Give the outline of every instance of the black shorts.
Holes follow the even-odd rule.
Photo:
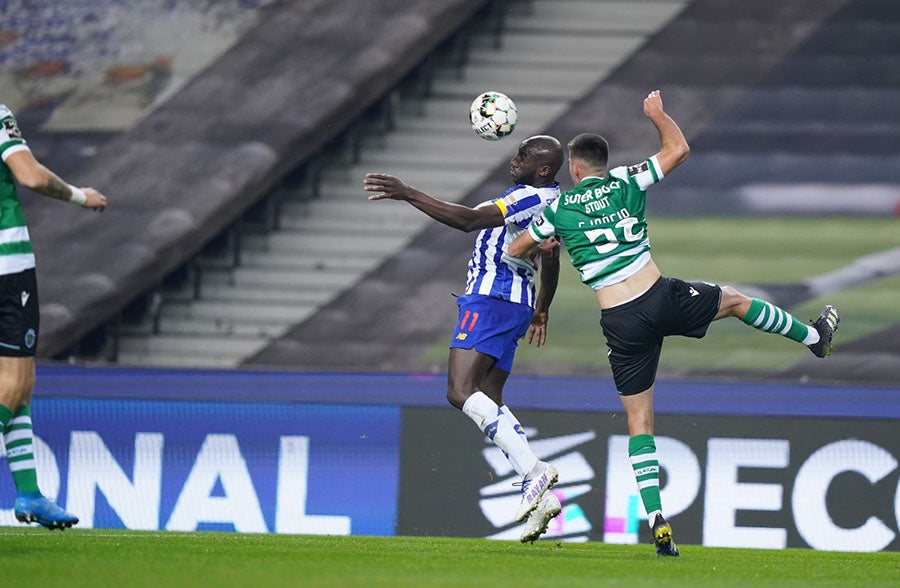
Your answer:
[[[639,297],[626,303],[602,311],[600,323],[609,348],[609,359],[616,387],[620,395],[633,395],[648,389],[654,384],[664,336],[676,335],[702,339],[720,307],[721,287],[703,282],[688,283],[675,278],[661,277],[650,289]]]
[[[39,327],[39,305],[35,269],[31,268],[15,274],[0,275],[0,356],[25,357],[35,356],[37,346]]]

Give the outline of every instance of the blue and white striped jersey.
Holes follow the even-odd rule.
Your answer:
[[[506,223],[500,227],[481,229],[475,241],[474,250],[468,266],[466,294],[478,294],[496,297],[516,303],[525,304],[533,308],[535,303],[534,277],[537,267],[534,259],[522,259],[508,255],[508,245],[525,230],[560,193],[558,181],[548,186],[539,188],[526,185],[518,185],[511,188],[501,197],[483,203],[479,206],[495,205],[502,211]]]

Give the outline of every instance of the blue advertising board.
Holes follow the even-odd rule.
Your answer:
[[[207,530],[261,533],[385,535],[473,535],[501,539],[518,538],[509,503],[517,501],[511,465],[446,398],[446,374],[331,373],[98,367],[40,364],[32,405],[38,477],[42,490],[81,518],[80,527],[184,531]],[[664,448],[661,467],[678,471],[663,487],[669,510],[687,541],[717,546],[798,547],[860,551],[898,548],[900,500],[896,421],[900,416],[900,388],[752,381],[661,381],[657,383],[658,444]],[[562,475],[555,492],[564,504],[563,517],[548,535],[563,540],[638,541],[641,515],[623,443],[627,441],[619,398],[608,378],[511,376],[505,396],[529,431],[530,445],[539,457],[554,460]],[[0,525],[14,525],[12,477],[0,474]],[[753,484],[740,479],[737,472],[753,470]],[[829,528],[823,540],[815,530]]]
[[[81,527],[184,530],[233,530],[245,532],[392,535],[395,531],[399,469],[400,408],[346,405],[50,398],[34,398],[33,409],[39,479],[44,493],[55,496],[81,519]],[[0,504],[11,506],[15,492],[9,476],[0,476]],[[0,514],[12,524],[10,509]]]

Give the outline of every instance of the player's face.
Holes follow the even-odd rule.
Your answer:
[[[542,157],[530,151],[527,142],[523,142],[519,147],[516,155],[510,162],[510,173],[515,184],[522,184],[531,185],[535,184],[540,168],[544,165]]]

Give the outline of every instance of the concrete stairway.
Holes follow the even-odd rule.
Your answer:
[[[490,31],[473,34],[466,66],[461,69],[449,64],[436,69],[425,104],[412,104],[399,95],[396,128],[386,132],[364,133],[358,162],[349,164],[336,159],[322,171],[316,197],[300,189],[282,199],[278,231],[245,232],[241,239],[240,265],[232,266],[214,257],[200,260],[202,279],[198,296],[191,284],[161,292],[163,301],[156,326],[150,321],[121,327],[118,349],[119,364],[184,367],[234,367],[328,303],[406,245],[424,227],[433,221],[404,203],[367,201],[360,184],[368,171],[388,172],[439,198],[457,202],[475,187],[499,164],[511,158],[518,142],[543,130],[677,14],[687,2],[672,0],[617,2],[578,0],[513,0],[506,3],[505,20],[499,49]],[[519,126],[511,137],[499,142],[486,142],[474,136],[467,122],[469,103],[479,92],[490,89],[500,90],[513,98],[519,111]]]

